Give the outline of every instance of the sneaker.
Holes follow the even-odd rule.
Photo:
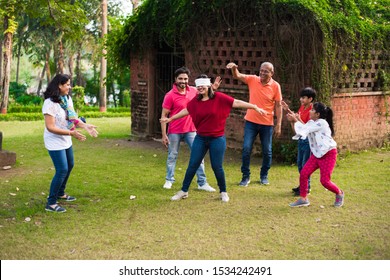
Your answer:
[[[262,185],[269,185],[269,182],[267,178],[261,178],[260,183]]]
[[[310,205],[310,203],[308,199],[305,200],[301,198],[299,198],[296,202],[292,203],[289,204],[290,207],[301,207],[305,206],[305,207]]]
[[[201,186],[199,184],[198,186],[198,190],[201,190],[209,192],[213,192],[217,191],[213,188],[207,183],[205,183],[205,184]]]
[[[248,177],[243,177],[240,183],[239,182],[239,186],[246,187],[248,186],[250,182],[250,178]]]
[[[167,180],[166,180],[163,186],[164,189],[171,189],[172,185],[172,182]]]
[[[57,205],[53,207],[49,206],[51,205],[46,205],[45,210],[51,212],[56,212],[61,213],[66,212],[66,209],[61,207],[58,205]]]
[[[182,199],[184,199],[188,197],[188,192],[184,192],[181,190],[177,193],[171,198],[172,201],[176,201]]]
[[[75,201],[77,199],[74,197],[70,196],[66,194],[65,195],[61,197],[62,196],[58,196],[57,199],[58,200],[63,200],[69,202]]]
[[[341,207],[343,205],[344,201],[344,192],[340,193],[342,194],[336,194],[336,198],[335,200],[334,207]]]
[[[228,202],[230,198],[229,197],[227,193],[228,192],[221,192],[220,195],[222,202]]]

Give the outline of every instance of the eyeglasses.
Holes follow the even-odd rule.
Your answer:
[[[262,69],[258,72],[266,74],[272,73],[268,70],[264,70]]]

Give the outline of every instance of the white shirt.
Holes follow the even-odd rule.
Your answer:
[[[42,109],[42,112],[44,115],[47,114],[55,118],[55,126],[61,129],[68,130],[68,122],[66,118],[66,113],[64,109],[62,109],[59,103],[52,102],[48,97],[44,102]],[[44,136],[44,141],[46,149],[51,151],[67,149],[72,146],[72,141],[71,136],[55,134],[47,130],[45,125]],[[68,102],[69,106],[73,107],[73,103],[71,97],[69,97]]]
[[[307,139],[308,137],[311,151],[315,157],[320,158],[326,154],[329,151],[336,148],[338,144],[334,140],[331,135],[331,131],[329,125],[327,121],[323,119],[319,119],[315,121],[310,120],[305,124],[298,122],[295,123],[294,126],[296,133],[303,139]]]

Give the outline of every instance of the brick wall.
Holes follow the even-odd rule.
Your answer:
[[[390,103],[390,95],[387,96],[380,92],[366,92],[362,93],[347,93],[335,95],[332,101],[332,108],[334,112],[335,138],[338,144],[340,150],[346,150],[353,151],[365,149],[368,147],[377,147],[382,145],[385,140],[389,141],[390,131],[390,116],[386,116],[389,112],[388,104]]]
[[[131,129],[132,135],[141,138],[147,137],[153,135],[153,122],[158,121],[154,115],[155,102],[154,97],[154,89],[155,85],[154,80],[155,75],[154,66],[155,52],[151,49],[142,56],[132,56],[130,65],[131,73],[130,85],[131,89],[131,110],[132,114]]]

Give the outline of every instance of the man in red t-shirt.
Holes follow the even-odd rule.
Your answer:
[[[166,176],[166,181],[162,188],[171,189],[172,185],[175,180],[174,175],[176,163],[178,156],[181,141],[185,141],[190,149],[196,135],[196,130],[190,115],[173,121],[169,124],[167,131],[167,123],[161,123],[162,137],[162,142],[168,149],[168,156],[166,164],[167,169]],[[196,88],[188,85],[188,82],[190,73],[189,69],[185,67],[181,67],[175,71],[175,83],[170,91],[166,93],[162,106],[162,111],[161,118],[166,118],[170,115],[172,116],[176,114],[187,107],[188,102],[196,96],[197,92]],[[204,163],[203,160],[196,173],[198,185],[198,189],[211,192],[216,191],[207,182],[204,167]]]
[[[252,110],[248,110],[245,118],[244,139],[242,155],[242,164],[241,169],[242,175],[242,179],[239,185],[245,187],[250,183],[250,157],[255,139],[259,134],[262,147],[262,154],[263,158],[262,165],[260,172],[260,185],[269,185],[268,172],[271,166],[272,160],[272,135],[279,137],[281,133],[282,109],[281,104],[282,96],[280,84],[272,79],[274,72],[274,66],[269,62],[262,63],[260,67],[259,76],[253,75],[248,75],[240,73],[236,64],[232,62],[227,64],[226,68],[231,70],[233,77],[248,85],[249,91],[249,103],[256,104],[259,108],[263,109],[268,113],[263,115],[257,114]],[[274,128],[274,111],[276,115],[276,123]]]

